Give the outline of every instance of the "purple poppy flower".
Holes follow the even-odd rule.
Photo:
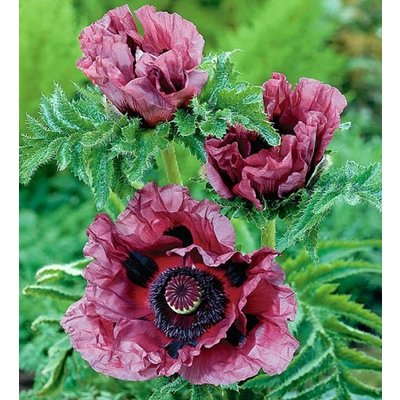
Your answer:
[[[239,125],[229,127],[226,135],[221,139],[209,138],[205,144],[207,159],[206,171],[209,181],[219,195],[225,198],[239,196],[252,202],[258,209],[262,209],[261,198],[282,198],[305,186],[308,180],[321,160],[327,147],[340,123],[340,115],[347,104],[345,98],[336,88],[313,79],[301,78],[293,92],[284,74],[274,73],[271,79],[263,84],[264,99],[264,107],[269,119],[281,135],[281,145],[273,147],[267,145],[256,132],[250,132]]]
[[[196,69],[201,62],[204,41],[194,25],[177,14],[171,14],[164,12],[156,12],[154,7],[144,6],[134,12],[144,30],[143,37],[139,33],[129,7],[126,5],[110,11],[101,19],[83,30],[80,36],[80,44],[84,55],[76,64],[94,84],[98,85],[110,101],[123,113],[142,116],[150,126],[155,126],[158,122],[170,120],[177,108],[187,106],[193,96],[199,94],[207,79],[207,73]]]
[[[293,320],[296,312],[296,303],[293,291],[283,283],[284,273],[274,260],[278,252],[267,248],[245,255],[234,250],[235,239],[233,227],[228,219],[220,214],[219,207],[207,200],[197,201],[189,197],[187,189],[173,184],[160,189],[153,183],[142,188],[114,224],[106,214],[99,214],[87,231],[89,238],[83,254],[94,259],[86,268],[83,274],[88,283],[83,298],[69,308],[61,324],[70,337],[73,346],[95,370],[120,379],[131,380],[144,380],[163,375],[168,376],[178,373],[194,384],[229,384],[256,375],[260,369],[271,375],[280,373],[288,366],[299,343],[288,331],[288,320]]]

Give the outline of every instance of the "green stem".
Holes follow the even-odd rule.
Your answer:
[[[110,204],[118,213],[118,214],[122,212],[125,208],[125,207],[122,201],[117,194],[112,191],[110,191],[110,195],[109,198]]]
[[[261,246],[265,246],[274,249],[276,244],[275,236],[276,234],[276,226],[275,219],[271,220],[266,220],[265,224],[264,225],[261,229]]]
[[[175,183],[181,185],[183,184],[176,157],[174,145],[173,143],[170,143],[166,150],[162,150],[162,156],[163,160],[168,181],[171,183]]]

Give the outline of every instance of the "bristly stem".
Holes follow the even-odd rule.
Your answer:
[[[266,220],[264,225],[261,229],[261,246],[265,246],[274,249],[276,244],[276,226],[275,219],[271,220]]]
[[[171,142],[167,148],[162,151],[162,156],[164,164],[167,177],[169,183],[175,183],[181,185],[183,184],[177,161],[174,145],[175,144]]]
[[[109,199],[110,203],[117,212],[118,214],[122,212],[125,208],[125,207],[122,201],[117,194],[112,191],[110,191],[110,194]]]

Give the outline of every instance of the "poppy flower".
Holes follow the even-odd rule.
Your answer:
[[[204,40],[194,25],[177,14],[170,14],[166,12],[157,12],[153,6],[144,6],[134,12],[144,31],[143,36],[139,32],[129,7],[125,5],[107,12],[105,16],[82,31],[80,37],[80,44],[84,55],[76,64],[94,84],[98,85],[107,97],[121,112],[143,117],[149,126],[155,126],[158,122],[170,120],[178,107],[186,107],[192,98],[200,92],[207,79],[207,73],[197,69],[202,59]]]
[[[323,157],[325,151],[340,123],[340,115],[347,105],[345,97],[336,88],[313,79],[301,78],[292,92],[291,86],[283,74],[273,73],[271,79],[264,83],[263,90],[264,108],[267,116],[281,136],[281,145],[271,147],[254,131],[249,131],[238,125],[228,127],[227,134],[221,139],[211,138],[206,141],[205,148],[207,155],[207,163],[206,168],[208,180],[219,195],[224,198],[241,197],[251,202],[259,209],[263,208],[262,199],[277,199],[285,197],[305,186]]]
[[[84,249],[85,256],[94,258],[82,273],[87,282],[84,297],[69,308],[60,324],[69,335],[73,346],[96,371],[124,380],[144,380],[159,376],[169,376],[177,373],[194,384],[229,384],[256,375],[261,368],[270,375],[281,373],[289,364],[298,345],[297,340],[288,332],[288,320],[293,320],[297,310],[293,291],[283,283],[284,275],[281,268],[275,263],[276,251],[265,248],[246,255],[236,251],[234,230],[229,220],[220,214],[219,207],[207,200],[197,201],[190,197],[186,188],[174,185],[159,188],[153,183],[142,187],[114,223],[106,214],[99,214],[87,231],[89,239]]]

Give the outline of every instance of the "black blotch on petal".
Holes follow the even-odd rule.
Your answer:
[[[185,342],[183,341],[176,341],[168,344],[166,347],[167,352],[169,356],[175,359],[177,359],[179,355],[179,351],[185,344]]]
[[[246,335],[249,334],[252,329],[258,324],[259,320],[257,317],[251,314],[246,314],[246,320],[247,318],[246,327]]]
[[[244,334],[237,329],[235,325],[233,325],[228,329],[227,334],[226,340],[232,345],[234,346],[238,346],[244,341],[246,337],[251,331],[258,323],[259,321],[257,317],[251,314],[246,314],[246,330],[245,334]]]
[[[182,241],[183,248],[189,246],[193,243],[193,239],[192,235],[190,231],[187,227],[183,226],[177,226],[172,228],[165,231],[163,235],[171,236],[177,238]]]
[[[123,263],[127,270],[127,275],[130,280],[137,285],[142,287],[146,287],[148,283],[154,275],[158,268],[156,263],[151,258],[136,251],[131,251],[127,260],[126,259]]]
[[[248,264],[243,262],[237,262],[229,261],[221,267],[224,271],[229,281],[233,286],[238,287],[242,285],[246,280],[247,276],[246,275],[246,269],[248,268]]]
[[[169,344],[165,347],[169,356],[175,359],[177,359],[179,354],[179,350],[183,348],[184,345],[187,345],[191,347],[196,347],[198,343],[196,340],[192,340],[187,342],[183,341],[177,341],[169,343]]]
[[[245,338],[245,335],[240,332],[233,324],[228,330],[227,333],[226,339],[230,344],[234,346],[238,346],[241,342],[242,343]]]

